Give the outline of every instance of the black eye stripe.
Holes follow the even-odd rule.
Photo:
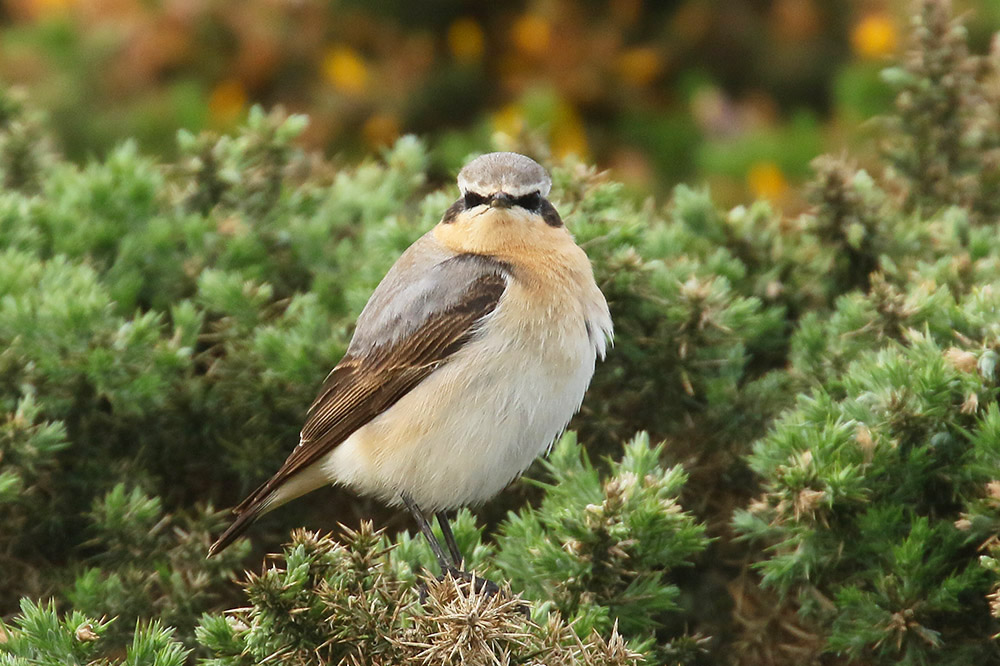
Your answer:
[[[442,223],[448,224],[454,222],[459,213],[465,209],[464,199],[460,198],[451,205],[446,211],[442,219]]]
[[[549,226],[560,227],[563,223],[557,211],[549,201],[541,197],[540,192],[536,191],[511,200],[512,204],[540,215]],[[452,205],[443,216],[442,223],[452,223],[462,211],[488,203],[488,198],[474,192],[467,192]]]
[[[524,209],[536,212],[540,210],[541,206],[541,197],[540,192],[536,191],[529,194],[518,197],[514,199],[514,205],[524,208]]]
[[[474,192],[465,192],[464,199],[464,204],[466,209],[472,208],[479,205],[486,203],[486,197]]]
[[[546,224],[552,227],[561,227],[563,223],[558,212],[552,204],[547,200],[542,200],[539,212]]]

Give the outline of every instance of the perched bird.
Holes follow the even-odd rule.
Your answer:
[[[551,445],[579,408],[594,371],[596,357],[604,355],[612,334],[612,320],[586,254],[574,241],[548,197],[552,181],[543,166],[517,153],[490,153],[474,159],[457,175],[461,197],[448,208],[439,224],[409,247],[386,274],[360,315],[346,355],[329,374],[310,410],[298,444],[278,472],[234,509],[237,518],[210,548],[209,555],[220,552],[263,514],[325,484],[339,484],[394,505],[405,504],[412,513],[444,571],[460,572],[462,558],[445,516],[447,510],[481,503],[499,493]],[[421,510],[436,513],[455,567],[448,563]]]

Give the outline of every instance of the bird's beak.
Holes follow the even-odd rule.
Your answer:
[[[489,204],[491,208],[511,208],[513,205],[513,198],[508,194],[504,192],[499,192],[490,196]]]

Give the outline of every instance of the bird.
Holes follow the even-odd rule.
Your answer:
[[[209,558],[227,547],[260,516],[314,489],[333,484],[410,511],[443,572],[461,573],[464,562],[447,519],[449,510],[483,504],[520,476],[537,457],[548,451],[579,409],[599,358],[603,359],[614,335],[608,302],[596,283],[591,263],[548,198],[553,181],[545,168],[529,157],[513,152],[494,152],[472,159],[458,174],[459,198],[445,211],[439,223],[405,250],[381,281],[360,314],[345,354],[327,377],[307,413],[298,444],[277,472],[233,509],[236,518],[209,549]],[[449,563],[426,517],[434,513],[451,556]]]

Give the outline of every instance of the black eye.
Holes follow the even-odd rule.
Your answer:
[[[466,210],[482,204],[486,203],[486,197],[471,191],[464,194],[464,203]]]
[[[536,191],[529,194],[514,199],[514,204],[527,210],[537,212],[541,206],[541,197],[540,192]]]

